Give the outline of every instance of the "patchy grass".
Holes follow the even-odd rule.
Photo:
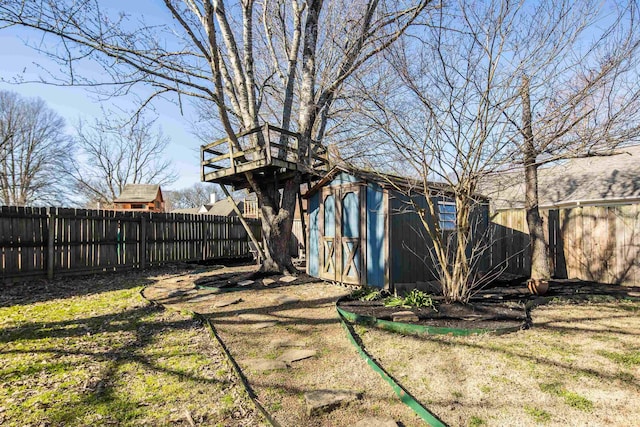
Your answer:
[[[598,352],[603,356],[617,363],[622,364],[627,366],[636,365],[640,365],[640,351],[635,351],[624,353],[620,353],[607,351],[602,351]]]
[[[63,426],[106,425],[157,425],[220,424],[234,426],[259,424],[260,420],[236,380],[224,364],[223,356],[217,352],[204,327],[188,317],[150,305],[140,295],[140,281],[127,284],[113,277],[113,286],[105,285],[98,291],[60,297],[33,298],[29,301],[3,301],[0,312],[0,426],[42,425]],[[74,281],[79,289],[86,285],[80,279]]]
[[[566,404],[574,408],[582,411],[589,412],[593,409],[593,403],[589,400],[576,393],[566,390],[561,383],[556,382],[552,383],[544,384],[539,385],[541,390],[552,395],[563,398]]]
[[[541,424],[548,423],[551,419],[551,414],[545,410],[533,407],[526,405],[524,408],[526,413],[532,417],[535,422]]]
[[[640,331],[639,302],[612,303],[604,297],[601,302],[588,301],[583,303],[562,304],[560,300],[554,304],[536,308],[532,313],[533,329],[500,336],[486,335],[463,337],[439,336],[403,336],[372,328],[360,336],[370,354],[384,366],[413,395],[449,425],[477,425],[481,421],[490,426],[514,425],[523,426],[545,425],[552,426],[581,425],[629,425],[630,420],[640,419],[640,406],[636,405],[640,397],[640,350],[638,346]],[[429,378],[428,384],[422,378]]]
[[[481,418],[476,416],[472,416],[469,421],[469,426],[472,427],[478,427],[487,425],[486,421],[485,420]]]

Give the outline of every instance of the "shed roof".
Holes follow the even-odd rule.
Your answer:
[[[153,202],[160,192],[160,200],[162,200],[162,194],[160,185],[154,184],[126,184],[119,197],[113,200],[118,203],[131,202]]]
[[[303,196],[307,198],[314,194],[322,187],[335,178],[339,173],[343,172],[351,175],[368,182],[373,182],[384,188],[395,189],[402,192],[422,193],[423,184],[420,180],[413,178],[399,176],[390,174],[338,165],[334,167]],[[431,190],[439,193],[450,194],[453,192],[452,188],[446,183],[431,181],[428,185]],[[483,195],[475,194],[480,199],[486,199]]]
[[[571,159],[559,164],[538,169],[540,207],[547,208],[584,204],[634,203],[640,201],[640,144],[619,149],[612,155]],[[513,172],[493,174],[481,183],[481,191],[492,199],[493,210],[523,208],[525,191],[523,170]]]

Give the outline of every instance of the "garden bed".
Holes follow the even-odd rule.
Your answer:
[[[514,328],[522,327],[527,325],[527,314],[524,304],[511,303],[491,304],[438,304],[437,308],[427,307],[386,307],[382,301],[343,300],[339,303],[339,307],[344,310],[362,316],[368,316],[381,320],[392,321],[395,313],[410,311],[416,315],[418,320],[404,323],[443,328],[451,328],[464,329],[468,328],[479,329],[491,329]]]

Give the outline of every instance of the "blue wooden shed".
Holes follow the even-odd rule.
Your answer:
[[[354,285],[366,285],[393,290],[398,283],[415,283],[436,280],[438,276],[431,254],[433,243],[426,233],[415,208],[427,208],[427,203],[416,182],[405,178],[338,166],[334,168],[304,195],[308,200],[308,216],[307,273],[312,276],[331,281]],[[436,198],[441,228],[446,231],[455,228],[455,204],[449,190],[443,185],[434,184],[431,196]]]

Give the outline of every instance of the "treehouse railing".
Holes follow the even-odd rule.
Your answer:
[[[236,135],[241,149],[236,148],[229,137],[201,146],[201,158],[202,180],[214,182],[220,178],[270,166],[312,173],[316,171],[326,171],[328,166],[327,151],[321,144],[313,141],[306,147],[300,150],[301,138],[299,134],[266,124],[256,128]]]

